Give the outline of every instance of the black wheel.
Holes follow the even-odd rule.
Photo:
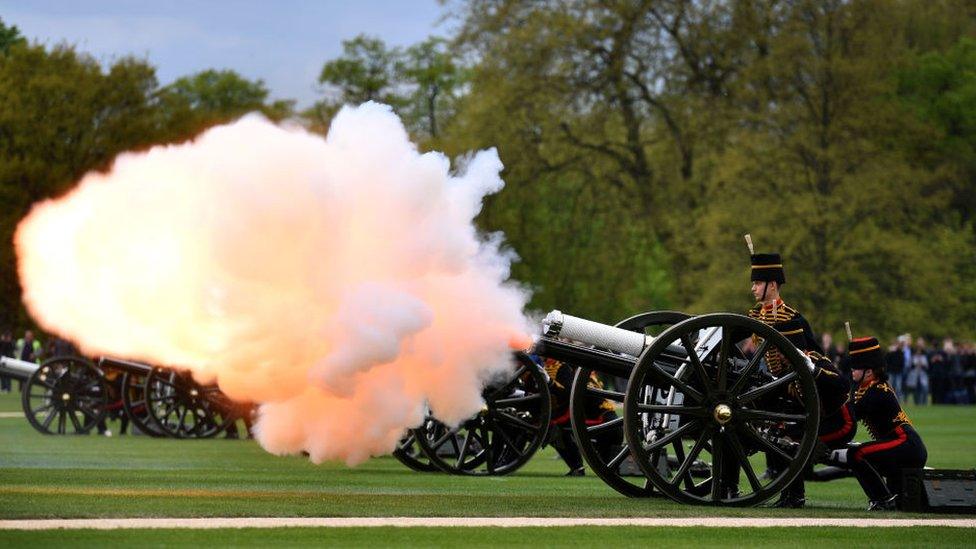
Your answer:
[[[423,472],[437,472],[441,470],[430,461],[417,442],[415,430],[411,430],[399,441],[396,449],[394,450],[393,455],[396,459],[414,471]]]
[[[146,399],[147,375],[128,372],[123,375],[121,386],[123,408],[133,426],[146,435],[153,437],[167,436],[157,428],[150,418]]]
[[[189,372],[157,368],[153,368],[146,380],[146,398],[148,406],[148,414],[154,427],[167,436],[178,438],[210,438],[224,430],[233,421],[222,407],[215,403],[215,393],[220,391],[214,386],[202,386],[193,380]]]
[[[676,501],[686,503],[733,506],[756,505],[778,493],[803,472],[817,440],[819,409],[816,388],[808,360],[779,333],[763,323],[736,314],[708,314],[684,321],[663,332],[641,356],[630,378],[624,404],[624,426],[628,444],[639,466],[658,490]],[[763,461],[764,454],[785,464],[781,472],[768,479],[759,479],[755,467]],[[693,469],[700,463],[709,463],[707,478],[697,479]],[[742,353],[746,340],[752,340],[758,348],[749,359]],[[670,398],[663,402],[658,398],[664,390]],[[671,458],[677,467],[661,466]]]
[[[47,434],[86,434],[104,420],[108,405],[108,389],[102,372],[87,360],[76,357],[58,357],[44,362],[24,383],[22,391],[22,405],[29,423],[38,431]]]
[[[609,375],[603,376],[606,387],[592,379],[593,371],[580,368],[576,372],[572,388],[570,409],[573,432],[581,453],[590,469],[612,488],[629,497],[648,497],[655,491],[649,480],[636,465],[623,437],[623,417],[618,417],[594,424],[587,409],[595,402],[604,399],[623,405],[625,393],[617,391],[616,387],[625,384],[627,380]],[[688,314],[672,311],[656,311],[633,316],[616,324],[617,327],[656,336],[666,328],[689,318]]]
[[[445,472],[467,475],[504,475],[515,471],[527,462],[545,440],[551,416],[551,403],[546,377],[541,368],[524,353],[515,353],[516,368],[512,375],[486,386],[482,393],[485,404],[481,412],[451,429],[432,417],[414,431],[418,445],[434,465]]]

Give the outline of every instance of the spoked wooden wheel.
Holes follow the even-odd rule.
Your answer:
[[[686,503],[737,506],[756,505],[780,492],[802,472],[816,443],[819,418],[819,404],[809,361],[779,333],[763,323],[735,314],[711,314],[688,319],[663,332],[642,355],[629,381],[624,408],[624,422],[626,438],[638,464],[657,489],[674,500]],[[763,453],[790,465],[771,479],[760,479],[755,469],[763,460]],[[693,466],[700,462],[710,463],[710,475],[701,481],[692,472]],[[744,358],[740,341],[750,337],[758,346],[753,356]],[[652,397],[663,388],[682,397],[663,403]],[[674,456],[678,467],[659,467],[663,459]],[[670,357],[676,354],[686,355],[676,370]]]
[[[150,417],[146,397],[147,375],[137,374],[128,372],[123,375],[121,386],[123,408],[132,424],[142,432],[152,437],[159,437],[166,435],[155,426]]]
[[[162,433],[175,438],[211,438],[227,427],[231,420],[225,410],[214,402],[213,393],[219,390],[215,387],[202,386],[193,380],[190,373],[160,368],[154,368],[148,376],[146,384],[146,398],[148,406],[148,413],[154,426]]]
[[[623,416],[594,424],[592,409],[605,399],[623,405],[625,393],[616,391],[612,386],[602,387],[591,379],[592,370],[579,368],[576,372],[572,388],[570,409],[573,432],[581,453],[590,469],[615,490],[630,497],[647,497],[653,493],[653,486],[637,467],[623,438]],[[689,318],[687,314],[671,311],[655,311],[634,316],[618,323],[617,327],[656,336],[666,328]],[[615,381],[621,379],[606,375],[609,380]]]
[[[449,428],[432,417],[414,432],[418,445],[435,466],[448,473],[470,475],[504,475],[515,471],[527,462],[545,440],[551,415],[551,403],[545,373],[526,354],[515,352],[516,368],[511,376],[487,386],[482,393],[485,404],[481,412],[454,428]]]
[[[106,415],[108,403],[108,390],[103,374],[87,360],[75,357],[58,357],[44,362],[28,379],[23,386],[22,405],[29,423],[40,432],[47,434],[85,434],[98,425]]]
[[[422,450],[417,442],[415,430],[411,430],[399,441],[396,449],[394,450],[393,455],[396,459],[414,471],[423,472],[437,472],[441,470],[435,465],[434,465]]]

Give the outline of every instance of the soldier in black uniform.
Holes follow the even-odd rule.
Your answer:
[[[583,476],[585,472],[584,463],[577,444],[573,436],[570,420],[571,414],[570,408],[572,383],[575,376],[575,368],[553,359],[545,359],[543,366],[550,380],[549,385],[552,404],[552,416],[550,428],[552,439],[552,445],[571,469],[566,476]],[[585,401],[587,424],[593,425],[603,423],[618,418],[611,400],[597,398],[590,398]],[[597,449],[601,455],[608,455],[611,448],[618,446],[622,441],[623,433],[622,428],[602,431],[597,442]],[[591,382],[603,386],[593,375]]]
[[[781,297],[781,290],[786,281],[781,254],[772,253],[770,254],[752,254],[751,259],[751,270],[752,292],[757,302],[748,312],[749,317],[770,325],[795,319],[803,329],[803,344],[796,346],[802,351],[815,351],[822,355],[823,351],[806,319],[794,308],[785,303]]]
[[[854,381],[858,386],[854,394],[854,411],[857,418],[865,424],[874,440],[858,446],[832,452],[832,458],[842,464],[846,464],[851,468],[870,501],[868,510],[892,510],[896,508],[898,495],[902,492],[902,481],[901,468],[923,468],[927,459],[927,450],[908,417],[902,409],[884,371],[883,353],[877,339],[873,337],[852,339],[849,345],[848,360]]]
[[[820,407],[820,419],[818,437],[821,443],[828,449],[844,448],[853,438],[856,432],[856,425],[850,403],[850,383],[836,368],[831,360],[816,351],[804,349],[808,342],[805,330],[809,328],[801,318],[795,317],[790,320],[776,323],[772,326],[811,361]],[[801,508],[805,505],[805,487],[802,475],[782,492],[776,507]],[[774,350],[769,353],[766,358],[770,371],[775,377],[780,377],[792,369],[781,354]],[[799,407],[802,401],[798,382],[793,382],[786,390],[788,396],[787,401]],[[774,468],[780,470],[789,465],[780,459],[770,456],[771,464]],[[807,469],[811,468],[814,463],[809,463]],[[805,469],[804,476],[811,471]],[[801,433],[787,433],[797,435]]]
[[[780,296],[781,288],[786,282],[785,271],[781,255],[777,253],[751,254],[751,291],[757,302],[748,312],[749,317],[769,325],[791,322],[801,329],[801,333],[794,336],[795,345],[801,352],[814,351],[822,355],[823,352],[807,320],[794,308],[785,303]],[[804,485],[800,481],[782,492],[776,507],[801,508],[805,503]],[[767,454],[767,477],[776,476],[787,464],[780,459]],[[770,373],[779,377],[780,358],[769,352],[764,358]]]

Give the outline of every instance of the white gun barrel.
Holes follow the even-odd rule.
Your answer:
[[[38,364],[8,357],[0,357],[0,373],[21,379],[26,379],[39,368]]]
[[[542,324],[544,336],[562,338],[625,354],[634,357],[639,357],[646,346],[653,342],[653,338],[637,332],[627,330],[564,314],[558,310],[554,310],[547,315]]]

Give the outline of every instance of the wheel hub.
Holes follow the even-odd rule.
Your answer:
[[[728,423],[732,418],[733,413],[731,407],[727,404],[721,403],[716,405],[713,411],[713,417],[719,424],[724,425]]]

